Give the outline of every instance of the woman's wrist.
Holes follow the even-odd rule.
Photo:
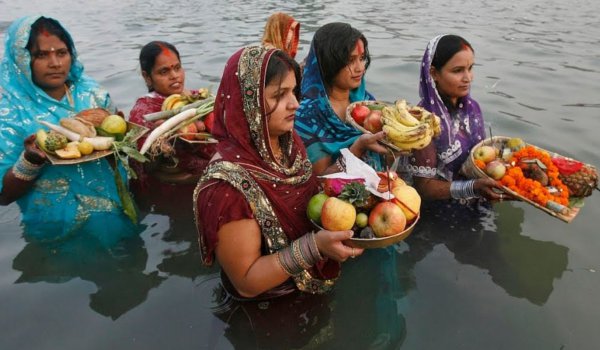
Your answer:
[[[456,199],[467,199],[480,197],[475,190],[475,180],[467,180],[465,181],[452,181],[450,185],[450,194],[451,198]]]
[[[289,246],[278,251],[277,253],[277,260],[282,269],[290,276],[296,275],[314,266],[319,261],[323,259],[318,249],[314,233],[309,233],[291,242]]]
[[[36,179],[39,175],[44,164],[35,164],[29,161],[25,158],[24,151],[19,157],[16,163],[13,165],[12,172],[15,178],[19,179],[23,181],[32,181]]]

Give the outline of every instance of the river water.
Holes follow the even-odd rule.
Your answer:
[[[259,304],[263,318],[248,308],[229,315],[218,301],[218,267],[201,267],[189,203],[162,203],[143,212],[145,228],[138,240],[110,254],[85,242],[75,241],[48,247],[24,242],[17,206],[0,207],[0,349],[189,349],[303,348],[320,349],[596,349],[600,341],[597,325],[600,307],[596,297],[600,286],[600,220],[600,193],[594,193],[573,223],[564,223],[524,203],[496,203],[492,211],[462,219],[453,208],[428,213],[408,240],[388,250],[371,250],[345,265],[336,290],[326,297],[297,302],[298,307],[282,313],[277,304]],[[454,0],[442,1],[242,1],[214,2],[207,1],[101,0],[93,2],[0,0],[0,34],[12,20],[24,14],[41,13],[59,19],[71,32],[87,72],[109,90],[117,105],[127,113],[137,97],[145,92],[137,62],[140,46],[153,39],[167,40],[178,46],[187,74],[187,87],[217,87],[225,61],[238,47],[258,41],[267,16],[278,9],[291,13],[302,23],[299,59],[304,57],[315,29],[331,21],[347,21],[364,32],[369,41],[372,63],[367,75],[369,90],[382,101],[401,97],[417,103],[420,58],[429,39],[440,33],[456,33],[468,39],[476,50],[474,96],[484,109],[484,117],[493,134],[523,137],[528,142],[600,166],[598,131],[600,127],[600,37],[599,2],[590,0],[557,1],[525,0],[512,2]],[[246,313],[253,323],[244,322]]]

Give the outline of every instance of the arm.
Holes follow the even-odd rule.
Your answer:
[[[437,179],[420,177],[414,176],[414,185],[417,190],[425,200],[443,200],[452,198],[450,190],[452,182]],[[502,186],[492,179],[486,178],[482,178],[474,180],[473,188],[476,194],[489,200],[497,200],[502,199],[501,192],[494,191],[494,189],[502,191]]]
[[[290,277],[285,271],[280,263],[277,254],[261,255],[261,246],[262,242],[260,229],[255,219],[245,219],[231,222],[222,226],[218,233],[219,240],[215,251],[219,263],[240,295],[247,297],[253,297],[263,293],[283,283]],[[324,255],[337,261],[345,261],[349,256],[362,254],[362,249],[353,249],[344,245],[342,241],[348,239],[352,236],[352,231],[341,231],[335,232],[321,231],[316,234],[315,239],[319,252]]]
[[[352,153],[360,159],[366,151],[370,150],[382,154],[388,153],[388,149],[377,142],[385,137],[385,133],[382,131],[375,134],[364,134],[357,138],[353,144],[348,148]],[[343,171],[333,160],[332,156],[326,156],[313,163],[313,172],[317,175],[324,175]]]
[[[35,182],[36,177],[47,159],[45,153],[39,149],[35,143],[35,135],[31,135],[24,141],[25,149],[23,154],[11,169],[6,172],[2,180],[3,182],[2,191],[0,194],[0,205],[8,205],[21,197],[29,191]]]

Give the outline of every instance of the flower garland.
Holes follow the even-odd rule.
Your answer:
[[[505,186],[522,196],[544,207],[547,206],[548,201],[552,201],[567,206],[569,203],[569,194],[567,186],[563,184],[559,177],[559,173],[558,169],[553,163],[549,154],[532,146],[527,146],[512,154],[510,161],[511,167],[507,169],[506,174],[501,178],[500,182]],[[525,177],[523,170],[527,165],[521,163],[521,159],[539,159],[546,167],[546,171],[549,181],[549,185],[558,189],[556,193],[552,193],[538,181]]]

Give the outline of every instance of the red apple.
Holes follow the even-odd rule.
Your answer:
[[[477,148],[474,153],[474,158],[483,161],[484,163],[488,163],[496,158],[496,150],[493,146],[484,145]]]
[[[204,117],[203,121],[206,127],[206,131],[211,132],[212,132],[214,125],[215,120],[215,116],[214,112],[210,112],[209,114]]]
[[[195,134],[198,132],[194,123],[192,123],[180,128],[178,131],[179,134],[181,134],[180,137],[189,140],[195,140]]]
[[[329,197],[324,201],[321,213],[321,221],[322,225],[326,230],[335,231],[339,231],[350,230],[354,225],[356,218],[356,210],[352,204],[335,197]]]
[[[206,126],[204,122],[200,120],[196,120],[194,123],[198,132],[202,132],[206,130]]]
[[[393,203],[388,201],[384,201],[377,204],[371,211],[369,218],[369,225],[377,237],[387,237],[402,232],[406,225],[406,217],[400,207]]]
[[[372,110],[365,120],[363,124],[363,127],[369,131],[373,133],[376,133],[382,130],[382,126],[383,126],[381,118],[382,118],[382,112],[379,110]]]
[[[369,108],[367,106],[363,105],[356,105],[351,112],[352,117],[359,125],[363,125],[364,122],[367,117],[370,113],[371,112]]]
[[[488,175],[492,178],[496,180],[500,179],[504,176],[506,171],[506,167],[501,161],[497,160],[494,160],[486,164],[485,173]]]

